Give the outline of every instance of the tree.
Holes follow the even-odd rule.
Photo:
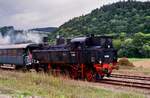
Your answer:
[[[143,52],[145,56],[146,57],[148,57],[146,58],[150,57],[150,45],[145,45],[147,44],[143,45],[142,50],[143,48]]]
[[[119,39],[114,39],[113,42],[114,47],[119,50],[121,47],[121,40]]]

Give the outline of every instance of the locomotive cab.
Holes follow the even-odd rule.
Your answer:
[[[112,37],[110,36],[98,36],[96,37],[92,36],[90,37],[83,37],[75,38],[71,40],[71,46],[75,48],[77,48],[79,46],[84,46],[88,48],[91,47],[99,46],[101,48],[113,48],[112,41]]]
[[[113,48],[112,41],[112,37],[110,37],[106,36],[108,37],[104,36],[106,37],[102,37],[100,38],[101,46],[104,48]]]
[[[100,46],[102,48],[113,48],[112,41],[112,37],[108,36],[99,36],[95,37],[89,37],[86,41],[86,45],[90,47],[95,46]]]

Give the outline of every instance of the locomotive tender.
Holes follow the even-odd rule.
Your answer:
[[[64,44],[64,40],[60,42],[58,38],[57,45],[47,45],[29,44],[19,48],[16,47],[10,48],[11,46],[7,48],[3,48],[3,46],[0,47],[0,63],[1,65],[8,64],[12,64],[17,66],[21,65],[19,66],[30,68],[35,68],[38,72],[40,68],[42,68],[47,72],[51,71],[56,74],[69,74],[70,77],[76,79],[86,79],[89,81],[100,79],[101,79],[105,76],[110,76],[111,73],[113,69],[117,68],[117,51],[113,46],[112,41],[112,37],[108,36],[92,36],[88,37],[81,37],[75,38],[71,40]],[[12,55],[11,58],[8,53],[4,54],[3,52],[7,50],[11,51],[15,51],[13,50],[16,49],[17,53]],[[23,50],[19,54],[20,49]]]

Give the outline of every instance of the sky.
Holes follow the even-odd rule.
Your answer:
[[[90,13],[93,10],[97,8],[99,8],[103,5],[108,4],[110,4],[121,0],[0,0],[0,27],[5,26],[13,26],[17,29],[27,29],[41,27],[57,27],[61,25],[71,19],[75,17],[76,17]],[[142,1],[150,1],[148,0],[139,0]]]

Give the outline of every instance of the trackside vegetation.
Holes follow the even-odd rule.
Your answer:
[[[70,80],[64,79],[41,73],[37,74],[38,73],[26,73],[18,72],[2,71],[1,69],[0,74],[0,88],[1,94],[6,94],[10,96],[15,96],[12,98],[24,98],[27,96],[39,96],[43,98],[145,98],[145,96],[144,95],[135,93],[131,91],[132,92],[126,92],[118,91],[120,92],[115,91],[111,91],[108,87],[108,89],[92,87],[84,85],[85,86],[80,85],[78,81],[76,81],[69,83]]]

